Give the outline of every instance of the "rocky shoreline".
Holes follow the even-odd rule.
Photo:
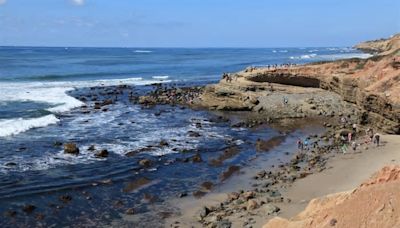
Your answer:
[[[279,203],[290,203],[292,199],[282,196],[282,190],[288,188],[297,181],[315,173],[319,173],[327,169],[327,161],[343,151],[343,145],[351,146],[346,139],[350,134],[357,142],[357,146],[365,149],[369,146],[363,142],[366,137],[366,130],[372,128],[376,131],[395,134],[400,134],[399,77],[399,61],[397,57],[398,49],[391,52],[385,49],[385,54],[365,60],[355,59],[295,66],[290,65],[278,69],[250,67],[240,72],[225,75],[218,84],[204,86],[180,86],[172,84],[152,84],[139,91],[135,87],[127,85],[87,88],[86,94],[74,95],[86,104],[75,111],[83,115],[109,112],[113,105],[122,100],[128,105],[140,105],[141,109],[151,110],[157,118],[162,117],[166,111],[166,106],[175,110],[184,109],[205,110],[222,114],[206,121],[228,123],[231,128],[245,128],[252,129],[266,125],[283,129],[279,135],[267,140],[259,138],[251,145],[256,153],[266,153],[283,142],[288,131],[283,126],[302,121],[318,121],[325,129],[324,133],[305,135],[300,139],[301,145],[288,162],[276,164],[258,171],[252,175],[253,182],[252,186],[243,186],[243,190],[228,193],[225,199],[211,205],[205,205],[197,212],[191,225],[198,226],[223,228],[237,225],[248,228],[253,227],[257,220],[265,221],[280,213]],[[124,153],[124,158],[135,158],[136,172],[154,168],[157,162],[166,165],[174,163],[200,163],[206,161],[200,151],[170,146],[175,141],[160,138],[157,142]],[[217,167],[239,153],[233,139],[226,139],[226,145],[222,153],[208,161],[208,165]],[[167,148],[180,153],[182,157],[170,160],[156,159],[144,156],[136,159],[141,152]],[[184,198],[191,195],[199,199],[211,192],[215,183],[206,181],[199,185],[199,190],[179,193],[178,198]],[[73,156],[79,156],[81,148],[74,141],[55,142],[54,147],[61,147],[64,153]],[[122,192],[132,192],[153,182],[146,177],[142,177],[125,185]],[[161,217],[169,219],[165,226],[177,228],[187,226],[169,210]],[[241,170],[240,165],[230,165],[218,177],[222,183]],[[91,145],[86,150],[93,152],[94,158],[105,159],[111,155],[107,149]],[[190,139],[200,138],[203,122],[194,120],[195,129],[185,132]],[[355,78],[361,75],[381,70],[389,73],[380,78],[365,82],[366,78]],[[29,203],[21,209],[28,214],[37,207]],[[63,203],[70,203],[72,196],[65,194],[58,199]],[[129,215],[135,214],[135,207],[124,208],[123,214]],[[156,196],[145,194],[143,200],[147,202],[155,201]],[[111,178],[103,181],[91,183],[107,185],[112,183]],[[235,113],[243,118],[227,117],[226,113]],[[15,217],[14,211],[10,210],[7,217]],[[399,37],[395,36],[396,45],[390,47],[396,47]],[[127,125],[121,121],[118,126]],[[92,200],[85,193],[86,200]]]
[[[232,227],[232,217],[241,220],[241,227],[252,227],[255,222],[254,217],[267,218],[279,214],[280,208],[274,204],[292,201],[280,195],[280,190],[290,187],[296,180],[301,179],[313,173],[320,172],[326,169],[327,160],[342,151],[341,147],[347,143],[342,141],[350,132],[360,147],[364,142],[366,129],[372,128],[387,133],[400,134],[400,112],[398,96],[399,74],[397,56],[400,36],[398,35],[388,41],[392,50],[384,49],[378,49],[385,53],[366,60],[355,59],[290,67],[279,69],[248,68],[241,72],[225,75],[218,84],[206,86],[203,91],[195,101],[196,106],[211,110],[226,111],[249,111],[255,113],[256,118],[241,125],[251,127],[260,124],[285,121],[289,119],[308,118],[325,118],[330,121],[323,123],[327,130],[323,135],[309,135],[306,140],[312,145],[305,150],[300,150],[294,154],[290,162],[268,169],[259,171],[252,177],[258,182],[250,188],[236,192],[228,193],[226,199],[216,204],[204,206],[196,215],[196,221],[206,227]],[[371,69],[384,71],[388,74],[368,83],[358,78],[353,84],[355,76],[369,73]],[[382,94],[379,90],[380,81],[386,81],[386,93]],[[179,219],[170,223],[170,227],[181,227]],[[265,142],[261,140],[256,143],[256,150],[260,150]],[[368,145],[362,147],[368,150]],[[377,90],[372,92],[371,87]],[[363,51],[368,47],[363,46]],[[388,84],[388,80],[394,80]]]

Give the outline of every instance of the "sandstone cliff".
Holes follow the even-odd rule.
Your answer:
[[[373,228],[386,227],[400,227],[400,166],[393,166],[389,167],[385,167],[372,178],[361,185],[353,191],[339,193],[312,200],[304,211],[293,218],[289,220],[277,217],[269,221],[263,228],[286,228],[319,227],[369,227]]]
[[[358,115],[360,124],[373,124],[388,133],[400,134],[400,35],[396,35],[389,39],[368,42],[358,45],[359,48],[379,51],[380,53],[367,59],[360,59],[356,58],[329,62],[322,62],[276,69],[264,68],[252,68],[230,75],[234,79],[230,82],[223,80],[217,85],[208,86],[202,96],[201,105],[211,108],[226,110],[247,110],[260,111],[272,108],[268,106],[260,107],[260,101],[267,100],[263,103],[271,103],[275,101],[266,99],[280,93],[280,97],[287,96],[284,94],[298,94],[297,99],[303,99],[303,103],[309,103],[309,97],[304,98],[301,94],[319,93],[324,97],[318,88],[336,93],[345,101],[357,105],[359,111],[350,110],[349,115]],[[314,106],[298,105],[285,112],[289,112],[295,108],[299,109],[307,116],[314,113],[320,114],[334,110],[342,113],[346,111],[345,106],[335,107],[335,102],[328,103],[328,110],[307,109]],[[326,100],[332,100],[331,95]],[[294,115],[290,117],[302,117]]]

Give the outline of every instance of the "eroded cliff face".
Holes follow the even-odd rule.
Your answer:
[[[392,51],[400,48],[399,43],[400,38],[400,34],[395,34],[397,35],[394,35],[390,38],[386,39],[382,39],[371,41],[369,41],[363,42],[354,46],[356,48],[365,52],[372,53],[376,53],[382,55],[386,55],[388,54]]]
[[[353,191],[338,193],[312,200],[304,211],[289,220],[277,217],[269,221],[263,228],[285,228],[340,227],[400,227],[400,166],[388,166],[379,171],[374,177],[362,184]]]
[[[208,87],[203,97],[207,101],[202,104],[206,106],[214,105],[218,109],[228,109],[231,105],[233,110],[255,110],[260,100],[260,96],[266,97],[266,93],[282,92],[283,97],[285,92],[291,94],[296,93],[295,87],[300,87],[311,90],[307,92],[315,92],[315,87],[339,94],[343,100],[357,105],[360,109],[361,123],[374,125],[389,133],[400,134],[400,34],[386,40],[382,40],[361,44],[357,47],[376,49],[380,53],[368,59],[352,59],[310,64],[284,68],[273,69],[263,68],[249,69],[236,73],[231,77],[235,78],[229,83],[223,80],[219,84]],[[300,90],[306,94],[306,90]]]

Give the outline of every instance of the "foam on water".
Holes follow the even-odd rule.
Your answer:
[[[24,172],[25,171],[32,171],[45,170],[59,166],[64,165],[71,165],[84,163],[87,164],[103,160],[103,159],[95,157],[95,155],[93,152],[86,150],[81,150],[78,155],[73,155],[65,154],[62,150],[56,153],[46,152],[40,156],[30,157],[28,159],[22,155],[15,155],[7,157],[2,159],[3,164],[0,164],[0,172],[5,173],[12,171]],[[9,162],[15,163],[15,166],[9,166],[5,165]]]
[[[318,55],[316,54],[310,54],[306,55],[296,56],[291,56],[290,59],[309,59],[314,58]]]
[[[366,53],[343,53],[345,54],[340,54],[322,55],[318,57],[325,60],[347,59],[354,58],[358,58],[365,59],[373,56],[373,55]]]
[[[47,115],[42,117],[36,118],[27,118],[29,119],[20,118],[1,120],[0,121],[0,137],[4,137],[8,136],[15,135],[33,128],[43,127],[48,126],[48,125],[57,123],[60,120],[57,118],[52,114],[51,115]]]
[[[154,76],[151,78],[156,79],[167,79],[170,77],[166,75],[164,76]]]
[[[138,53],[151,53],[154,51],[146,50],[136,50],[133,52]]]
[[[302,60],[306,59],[325,60],[335,60],[342,59],[359,58],[363,59],[368,58],[373,56],[373,55],[365,53],[345,53],[349,51],[343,50],[343,54],[331,54],[321,55],[313,54],[297,56],[291,56],[290,59],[297,59]]]
[[[84,81],[62,82],[34,82],[0,83],[0,102],[15,101],[27,101],[48,103],[53,106],[47,109],[47,110],[54,113],[66,112],[74,108],[79,107],[84,103],[68,95],[67,92],[77,88],[97,86],[110,86],[124,84],[144,85],[154,83],[170,82],[165,80],[143,80],[143,78],[128,78],[126,79],[118,79],[102,80]],[[32,119],[11,119],[0,122],[0,137],[15,135],[36,127],[44,127],[57,122],[55,115],[49,115],[49,116]]]

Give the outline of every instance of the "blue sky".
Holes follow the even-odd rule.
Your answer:
[[[312,46],[350,46],[360,41],[385,37],[400,32],[400,1],[395,0],[255,0],[0,0],[0,45],[66,46],[151,47],[289,47]]]

